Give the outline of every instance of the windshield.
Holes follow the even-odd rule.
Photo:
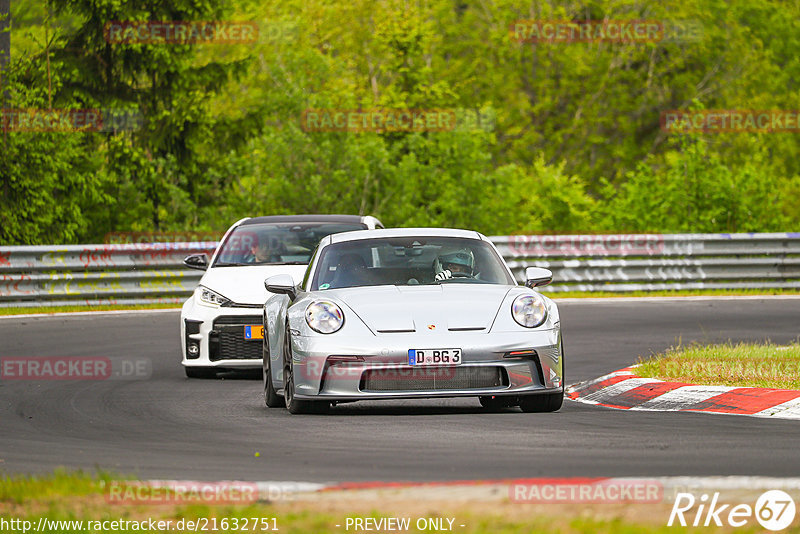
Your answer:
[[[265,223],[263,224],[245,224],[237,227],[228,235],[214,263],[214,267],[249,265],[294,264],[308,264],[312,253],[322,238],[330,234],[365,229],[365,224],[341,223]]]
[[[488,243],[475,239],[436,237],[411,237],[407,238],[380,238],[339,243],[324,247],[314,274],[311,290],[319,290],[378,285],[424,285],[454,283],[471,283],[515,285],[502,260]]]

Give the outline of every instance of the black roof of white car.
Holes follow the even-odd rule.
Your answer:
[[[359,223],[363,222],[364,217],[356,215],[326,215],[315,214],[311,215],[287,215],[263,216],[250,218],[242,222],[241,225],[245,225],[265,223],[313,223],[317,222],[340,223]]]
[[[391,229],[369,230],[360,230],[330,235],[322,239],[322,244],[377,238],[384,238],[389,239],[393,238],[414,237],[448,237],[474,239],[488,241],[488,239],[477,231],[470,230],[443,228],[389,228]]]

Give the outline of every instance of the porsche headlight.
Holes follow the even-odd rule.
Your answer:
[[[204,303],[217,306],[225,306],[231,303],[231,300],[207,288],[201,286],[198,288],[199,296],[200,300]]]
[[[308,325],[315,331],[324,334],[329,334],[338,331],[342,326],[344,322],[344,316],[342,310],[334,303],[327,301],[315,301],[308,306],[305,313],[305,317]]]
[[[537,294],[533,295],[522,295],[518,297],[513,301],[511,310],[514,320],[523,327],[532,328],[539,326],[544,322],[547,316],[547,309],[543,298]]]

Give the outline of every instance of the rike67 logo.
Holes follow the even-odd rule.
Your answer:
[[[757,500],[754,507],[748,504],[739,504],[735,505],[719,503],[719,492],[714,493],[710,500],[708,494],[702,494],[698,500],[692,493],[678,493],[675,500],[667,525],[672,526],[676,523],[681,526],[720,526],[740,527],[750,524],[754,518],[764,529],[772,531],[780,531],[791,525],[795,517],[796,509],[794,501],[790,495],[780,490],[769,490],[762,494]]]

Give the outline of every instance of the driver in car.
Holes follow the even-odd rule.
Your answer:
[[[250,263],[273,263],[281,261],[282,248],[277,240],[266,238],[261,238],[254,246],[250,247],[247,261]]]
[[[456,277],[469,278],[475,277],[475,260],[472,251],[468,249],[461,249],[448,253],[438,255],[434,262],[435,280],[440,281]]]

